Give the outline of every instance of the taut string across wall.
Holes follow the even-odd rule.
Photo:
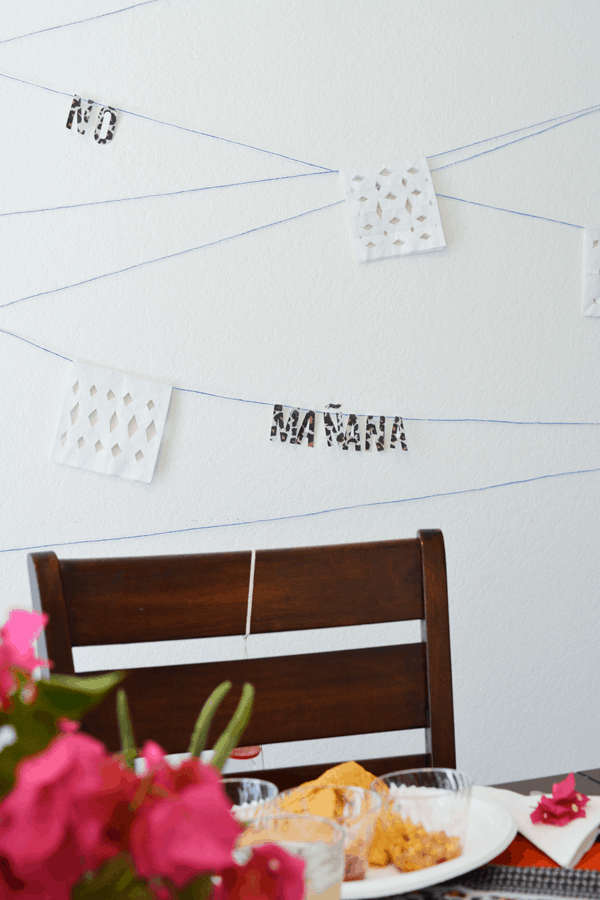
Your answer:
[[[223,528],[238,527],[295,520],[354,510],[381,507],[480,492],[569,476],[596,473],[600,472],[600,467],[588,469],[545,474],[529,478],[451,491],[397,499],[356,504],[282,516],[240,521],[229,522],[153,532],[59,542],[28,546],[0,549],[0,553],[21,552],[56,547],[139,539],[178,534],[185,534]]]

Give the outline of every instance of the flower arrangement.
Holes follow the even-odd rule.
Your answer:
[[[232,684],[221,684],[207,700],[196,723],[190,746],[191,756],[177,768],[171,767],[157,743],[147,742],[141,752],[146,768],[140,776],[134,771],[135,745],[124,691],[119,690],[117,707],[123,752],[110,756],[98,740],[80,731],[79,719],[118,685],[126,673],[87,677],[52,675],[49,680],[33,681],[34,669],[52,664],[37,658],[32,644],[43,628],[48,617],[15,609],[0,632],[0,736],[5,746],[0,753],[0,897],[27,900],[109,900],[209,900],[302,900],[304,862],[274,844],[239,853],[234,848],[242,828],[235,818],[220,779],[220,770],[250,719],[254,688],[246,684],[232,720],[216,743],[210,766],[199,760],[215,711]]]

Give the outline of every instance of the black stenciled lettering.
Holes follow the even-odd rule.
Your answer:
[[[390,440],[390,449],[396,449],[398,442],[403,450],[407,452],[408,448],[406,442],[406,437],[404,431],[404,427],[402,418],[398,416],[394,417],[394,418]]]
[[[384,451],[385,441],[385,433],[386,421],[384,416],[379,416],[379,430],[375,423],[376,416],[368,416],[366,420],[365,449],[367,451],[371,449],[372,439],[375,441],[375,447],[378,452]]]
[[[330,448],[335,443],[343,447],[345,440],[345,432],[342,414],[338,412],[330,413],[329,409],[339,409],[340,404],[328,404],[323,415],[327,444]]]
[[[356,451],[361,451],[361,435],[357,416],[349,413],[345,433],[345,438],[343,446],[343,450],[348,450],[350,445],[352,445]]]
[[[116,111],[112,107],[103,106],[100,111],[94,134],[94,139],[100,144],[105,144],[111,141],[113,137],[117,119]],[[102,130],[107,113],[111,116],[103,138],[101,136]]]
[[[82,98],[74,94],[68,117],[66,127],[71,130],[76,114],[77,128],[78,134],[84,134],[86,126],[89,122],[91,112],[95,101],[88,100],[84,108]]]

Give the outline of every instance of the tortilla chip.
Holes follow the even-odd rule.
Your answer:
[[[377,777],[370,773],[356,762],[347,762],[327,770],[313,782],[309,784],[327,784],[343,786],[356,786],[365,789],[369,789],[371,784]]]

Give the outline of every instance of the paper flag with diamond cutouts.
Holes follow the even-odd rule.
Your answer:
[[[353,241],[359,261],[406,255],[442,248],[446,246],[438,205],[426,158],[385,165],[375,165],[355,170],[346,170],[340,172],[346,195]]]
[[[584,253],[583,288],[583,315],[590,317],[600,317],[600,229],[585,228],[583,233]]]
[[[51,457],[53,461],[97,472],[150,483],[155,469],[168,412],[172,388],[166,385],[92,366],[73,363]]]

